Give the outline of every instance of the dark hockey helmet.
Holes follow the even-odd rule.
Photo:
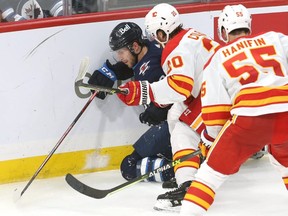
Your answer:
[[[122,22],[117,25],[112,31],[109,37],[109,44],[110,48],[114,51],[118,50],[124,47],[126,47],[132,52],[130,53],[134,53],[134,51],[132,47],[133,42],[137,42],[140,46],[144,46],[144,41],[143,37],[142,30],[136,23],[130,22]]]

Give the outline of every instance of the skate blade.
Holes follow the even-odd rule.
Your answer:
[[[157,211],[164,211],[169,212],[180,213],[181,205],[175,206],[173,206],[170,200],[157,200],[156,204],[154,205],[153,209]]]

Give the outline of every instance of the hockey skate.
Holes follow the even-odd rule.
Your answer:
[[[165,194],[158,195],[156,203],[153,208],[158,211],[165,211],[176,212],[180,212],[180,208],[182,204],[181,201],[183,200],[186,193],[186,192],[191,184],[192,181],[187,181],[182,184],[176,189],[165,193]]]
[[[267,155],[267,146],[264,147],[264,148],[257,152],[253,154],[250,158],[254,159],[258,159],[262,158],[266,153]]]
[[[251,156],[252,159],[259,159],[263,157],[264,156],[264,152],[260,151],[256,153]]]
[[[162,183],[162,188],[165,189],[173,189],[178,187],[178,185],[176,181],[176,178],[174,177],[169,180]]]

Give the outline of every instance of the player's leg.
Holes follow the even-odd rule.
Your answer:
[[[129,180],[133,179],[133,178],[137,177],[136,166],[137,166],[137,162],[143,158],[138,154],[136,150],[134,150],[131,154],[126,156],[122,161],[120,165],[120,170],[122,175],[124,179]]]
[[[180,209],[181,203],[187,190],[190,185],[192,180],[195,178],[195,174],[200,165],[200,161],[199,157],[194,157],[174,167],[175,175],[176,179],[179,186],[177,189],[167,192],[158,196],[156,203],[154,206],[154,210],[179,211]],[[175,125],[173,131],[171,135],[171,140],[173,155],[174,160],[188,154],[194,152],[198,148],[198,144],[200,140],[200,136],[193,130],[189,126],[182,122],[178,121]]]
[[[180,121],[185,122],[183,119],[179,119],[184,115],[185,117],[187,121],[188,119],[188,125],[190,128],[191,124],[195,119],[190,120],[190,115],[188,116],[185,115],[183,113],[188,109],[187,103],[181,102],[174,104],[173,105],[170,109],[168,113],[167,120],[169,126],[169,130],[171,134],[174,129],[176,124]],[[178,187],[177,180],[175,177],[168,182],[164,182],[162,186],[164,188],[176,188]],[[194,103],[193,102],[193,106],[188,108],[194,111],[192,112],[194,113],[196,113],[198,112],[194,110],[196,104]],[[201,111],[201,106],[195,108],[200,108],[196,110]],[[196,129],[195,127],[195,130],[199,129],[202,127],[198,127],[198,124]],[[182,182],[184,181],[178,180],[178,182]],[[200,101],[201,100],[197,101],[200,102]],[[200,103],[199,103],[200,105],[202,104]],[[174,153],[176,151],[175,149]]]
[[[170,161],[165,158],[153,157],[146,157],[142,159],[137,161],[136,172],[137,176],[139,176],[143,175],[169,163]],[[157,173],[151,177],[148,178],[143,181],[154,182],[162,182],[167,181],[174,177],[174,173],[173,169],[167,169]]]
[[[281,113],[275,114],[276,118],[276,120],[274,124],[273,137],[272,141],[271,142],[272,144],[268,146],[269,158],[272,165],[279,171],[284,183],[287,190],[288,190],[288,132],[287,128],[288,116],[288,112],[285,112]]]
[[[168,163],[172,158],[171,146],[170,141],[170,135],[168,130],[168,126],[167,122],[163,122],[163,123],[157,126],[153,126],[146,131],[136,142],[133,146],[135,150],[129,155],[124,158],[120,166],[122,175],[126,180],[132,179],[140,175],[143,175],[148,172],[152,171],[157,168]],[[169,169],[157,174],[152,177],[147,179],[147,181],[155,181],[160,182],[167,181],[174,177],[174,173],[173,169]]]
[[[283,182],[287,190],[288,190],[288,167],[286,166],[284,166],[277,161],[273,155],[269,154],[270,163],[279,171],[281,176],[283,180]],[[288,146],[288,143],[284,144]],[[287,148],[286,151],[287,152],[288,152]]]
[[[215,192],[226,180],[229,176],[236,173],[244,162],[254,153],[260,150],[271,140],[272,132],[270,124],[274,122],[268,117],[234,117],[233,120],[227,122],[219,134],[210,150],[206,161],[202,164],[195,177],[195,181],[193,181],[185,196],[182,206],[181,212],[181,216],[192,215],[203,215],[208,209],[214,201]]]
[[[142,158],[148,157],[152,156],[155,157],[157,156],[162,157],[162,156],[170,160],[172,160],[172,152],[170,140],[170,135],[167,121],[163,122],[159,125],[150,127],[135,143],[133,146],[134,148]]]
[[[200,135],[197,133],[184,123],[179,121],[176,125],[171,135],[171,141],[173,156],[173,160],[174,160],[183,156],[191,153],[197,150],[198,149],[198,145],[200,141]],[[194,179],[195,175],[196,172],[200,165],[200,160],[199,156],[190,159],[176,166],[175,166],[174,170],[175,172],[175,176],[179,185],[187,181],[190,181]]]
[[[168,112],[167,117],[167,119],[170,135],[174,129],[175,125],[179,120],[179,118],[184,111],[187,107],[183,102],[178,102],[173,104]]]

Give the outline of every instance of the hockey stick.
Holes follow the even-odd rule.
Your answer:
[[[127,94],[128,90],[126,89],[122,89],[112,88],[101,86],[89,84],[83,82],[77,86],[80,86],[78,87],[86,88],[92,90],[100,91],[109,93],[110,94],[120,93],[123,94]]]
[[[201,150],[197,150],[197,151],[182,157],[158,168],[152,171],[140,176],[126,182],[110,189],[106,189],[102,190],[94,188],[91,187],[81,182],[72,175],[68,173],[65,178],[66,182],[74,189],[80,193],[81,193],[87,196],[98,199],[102,199],[108,195],[115,193],[127,187],[135,184],[145,179],[153,176],[160,172],[162,172],[175,166],[182,162],[187,160],[200,154],[201,154]]]
[[[71,130],[81,116],[92,101],[94,99],[98,92],[96,90],[90,97],[89,99],[78,115],[76,117],[67,129],[54,147],[50,152],[42,163],[29,181],[21,192],[19,198],[23,195],[28,188],[46,164],[60,145]],[[83,74],[83,70],[84,71],[86,75],[89,65],[89,60],[86,56],[81,62],[79,69],[79,73]]]

